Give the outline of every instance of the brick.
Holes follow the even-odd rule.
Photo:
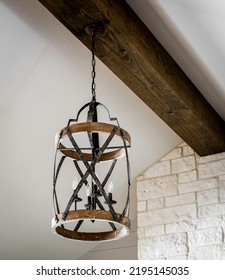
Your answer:
[[[183,149],[183,156],[192,155],[194,154],[194,152],[192,148],[188,146],[184,146]]]
[[[221,260],[225,260],[225,245],[224,243],[221,247],[221,252],[222,256],[221,254]]]
[[[166,155],[165,157],[161,158],[161,161],[169,160],[179,158],[181,157],[181,151],[182,151],[180,147],[176,148]]]
[[[200,217],[213,216],[223,214],[225,214],[225,203],[219,203],[221,204],[216,204],[203,206],[199,207],[198,212],[198,216]]]
[[[180,159],[175,159],[171,161],[172,165],[172,173],[179,173],[192,170],[196,168],[195,163],[195,157],[193,156],[185,156],[187,157],[178,158]]]
[[[155,226],[147,227],[145,229],[145,237],[155,236],[162,235],[165,233],[164,228],[164,226],[162,225],[157,225],[159,226]]]
[[[144,175],[139,175],[136,180],[139,181],[141,181],[145,179]]]
[[[218,191],[218,189],[212,189],[208,190],[197,192],[197,201],[198,205],[202,205],[215,204],[219,202]]]
[[[225,241],[224,237],[225,227],[225,153],[218,154],[200,158],[186,143],[182,143],[159,161],[148,169],[144,174],[138,177],[137,187],[138,205],[138,253],[139,259],[152,259],[183,260],[187,259],[200,260],[214,260],[225,259]]]
[[[197,213],[196,206],[195,204],[193,205],[177,206],[175,207],[158,209],[147,212],[142,212],[138,213],[138,226],[142,227],[155,225],[159,225],[171,223],[193,219],[197,217]]]
[[[221,250],[221,246],[219,245],[212,245],[210,246],[192,247],[189,250],[189,252],[188,259],[193,260],[221,260],[222,255]]]
[[[225,159],[224,159],[217,161],[213,162],[209,162],[204,164],[199,164],[198,167],[198,174],[200,179],[205,178],[215,177],[216,176],[223,175],[225,171]]]
[[[225,202],[225,175],[221,176],[219,178],[219,196],[220,202]]]
[[[177,146],[180,147],[184,147],[188,145],[184,142],[182,142],[182,143]]]
[[[211,162],[212,161],[217,161],[223,159],[225,159],[225,153],[217,153],[219,154],[215,154],[207,156],[201,157],[197,155],[196,156],[196,160],[198,164]]]
[[[221,214],[216,216],[207,217],[203,218],[199,218],[197,221],[196,229],[204,229],[216,227],[221,226],[222,220]]]
[[[223,229],[224,233],[225,233],[225,214],[220,216],[222,217],[222,220],[220,225]],[[224,238],[224,244],[225,242],[225,236]]]
[[[215,178],[211,178],[209,179],[201,180],[190,182],[179,184],[178,185],[178,191],[180,194],[184,193],[200,191],[208,189],[217,188],[218,184],[217,179]]]
[[[221,225],[224,229],[225,227],[225,214],[223,215],[221,215],[221,220],[222,218],[221,223]]]
[[[145,239],[138,241],[138,246],[139,250],[138,257],[140,259],[157,259],[162,258],[179,255],[183,255],[187,254],[187,247],[186,234],[172,234],[170,235],[166,235],[154,237],[145,238]]]
[[[146,201],[139,201],[137,204],[137,211],[140,212],[148,210],[147,209],[146,205],[147,205]]]
[[[148,200],[147,205],[147,209],[150,210],[158,209],[163,207],[164,203],[164,199],[162,198],[158,198],[154,199]]]
[[[146,178],[150,178],[164,176],[169,175],[171,173],[170,168],[170,161],[166,161],[164,162],[158,162],[154,164],[149,168],[145,171],[144,176]]]
[[[197,230],[192,232],[188,232],[188,242],[189,246],[200,246],[216,244],[222,242],[223,234],[221,227],[216,227],[216,228],[200,230]]]
[[[183,194],[174,196],[166,197],[165,200],[165,206],[169,207],[172,206],[179,205],[190,204],[195,203],[195,193],[190,193],[186,194]]]
[[[192,171],[185,172],[183,173],[179,173],[178,176],[178,183],[184,183],[197,180],[197,172],[196,170],[192,170]]]
[[[173,195],[177,194],[177,176],[175,175],[169,175],[171,176],[167,176],[159,178],[147,179],[143,181],[137,182],[137,195],[138,201],[142,200],[146,200],[156,198]]]
[[[191,220],[187,221],[183,221],[169,224],[166,224],[166,233],[178,233],[183,232],[194,231],[196,227],[197,220]]]

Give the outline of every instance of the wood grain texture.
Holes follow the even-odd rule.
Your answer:
[[[114,125],[106,123],[98,122],[84,122],[82,123],[76,123],[69,126],[69,131],[70,129],[71,134],[82,132],[89,132],[93,133],[93,132],[109,134],[114,130],[112,129],[116,129],[116,133],[115,134],[121,138],[122,134],[123,134],[126,145],[131,145],[131,138],[128,132],[125,130]],[[58,140],[62,140],[67,134],[67,127],[65,127],[57,133],[55,137],[55,144],[62,153],[67,156],[78,161],[81,160],[78,154],[74,149],[67,148]],[[123,148],[119,148],[114,147],[111,152],[105,152],[100,156],[99,161],[108,161],[120,158],[125,156],[126,154],[125,146],[123,145]],[[83,158],[88,161],[92,161],[93,157],[92,153],[82,153]],[[121,140],[121,145],[123,144],[122,141]]]
[[[115,240],[119,239],[128,235],[130,231],[130,219],[124,216],[120,223],[114,221],[112,214],[108,211],[102,210],[73,210],[68,213],[66,220],[63,220],[63,213],[57,215],[57,222],[55,221],[52,226],[53,232],[63,237],[75,240],[84,241],[106,241]],[[110,223],[110,222],[114,223],[120,226],[116,229],[111,231],[96,232],[74,231],[61,227],[69,221],[80,221],[82,220],[94,220],[98,220],[104,223]],[[121,214],[116,214],[119,221]]]
[[[86,25],[99,21],[105,24],[106,32],[96,42],[96,54],[103,63],[110,69],[138,96],[191,147],[201,156],[217,153],[225,151],[225,123],[208,103],[199,91],[141,21],[124,0],[115,0],[38,0],[63,24],[81,41],[90,49],[91,47],[91,38],[85,34],[84,29]]]

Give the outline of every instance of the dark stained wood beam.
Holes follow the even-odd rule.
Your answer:
[[[201,156],[217,153],[225,151],[225,123],[207,102],[199,91],[188,78],[176,63],[132,10],[125,1],[121,0],[37,0],[40,2],[85,45],[90,49],[91,47],[91,38],[84,31],[85,26],[92,23],[101,22],[105,25],[106,31],[103,36],[99,36],[96,42],[96,56],[110,69],[166,123],[190,146]]]

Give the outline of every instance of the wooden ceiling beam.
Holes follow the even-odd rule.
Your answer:
[[[225,151],[225,123],[208,103],[199,91],[188,78],[176,63],[137,16],[125,1],[119,0],[38,0],[65,26],[85,45],[90,49],[91,47],[91,38],[84,31],[85,26],[92,23],[101,22],[105,25],[106,31],[103,36],[99,36],[96,42],[96,56],[110,69],[140,98],[191,147],[201,156],[223,152]]]

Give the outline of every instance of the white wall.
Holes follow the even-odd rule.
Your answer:
[[[1,151],[0,164],[0,212],[5,213],[1,217],[0,246],[0,259],[76,259],[80,258],[97,245],[92,243],[74,242],[60,238],[52,234],[51,230],[52,208],[52,181],[55,133],[67,124],[68,119],[74,117],[81,106],[91,99],[91,54],[89,50],[36,0],[0,0],[0,32],[1,36],[0,53],[0,129],[2,133],[0,140]],[[109,108],[112,115],[118,117],[121,125],[132,135],[132,150],[130,154],[132,169],[132,180],[135,184],[135,178],[149,163],[150,154],[152,163],[180,142],[179,137],[161,120],[108,69],[97,58],[97,99]],[[115,184],[118,196],[122,196],[120,186],[121,171],[115,169]],[[136,219],[136,207],[132,205],[130,217]],[[68,187],[72,192],[70,174],[68,169]],[[142,148],[148,146],[147,152]]]
[[[225,245],[224,241],[225,223],[225,153],[218,154],[200,158],[190,147],[183,143],[176,148],[158,162],[153,165],[138,178],[137,186],[138,208],[138,259],[225,259]]]

